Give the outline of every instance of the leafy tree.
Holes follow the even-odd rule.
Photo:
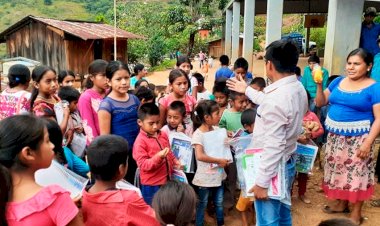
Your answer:
[[[148,48],[148,58],[151,65],[152,66],[156,66],[161,59],[161,58],[165,53],[164,51],[165,47],[165,43],[163,38],[160,34],[156,34],[149,40],[149,44],[150,48]]]

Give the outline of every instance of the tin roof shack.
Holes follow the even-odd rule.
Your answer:
[[[93,22],[63,20],[50,19],[32,16],[27,16],[4,31],[0,33],[0,43],[6,42],[8,57],[16,57],[21,56],[35,60],[59,70],[69,69],[81,75],[87,74],[88,65],[95,59],[113,60],[114,39],[114,29],[111,25]],[[144,37],[119,29],[118,28],[116,33],[117,41],[117,59],[127,62],[127,39],[139,39]]]

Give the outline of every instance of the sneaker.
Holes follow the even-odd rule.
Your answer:
[[[310,204],[311,203],[310,199],[309,199],[304,195],[300,196],[299,195],[299,199],[306,204]]]

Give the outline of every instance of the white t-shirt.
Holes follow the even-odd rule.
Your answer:
[[[197,94],[197,102],[201,101],[202,100],[211,100],[213,95],[212,94],[210,91],[206,90],[205,91],[201,93],[199,91]]]

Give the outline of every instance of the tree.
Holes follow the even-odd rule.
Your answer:
[[[52,0],[44,0],[44,4],[47,5],[52,5],[53,4]]]

